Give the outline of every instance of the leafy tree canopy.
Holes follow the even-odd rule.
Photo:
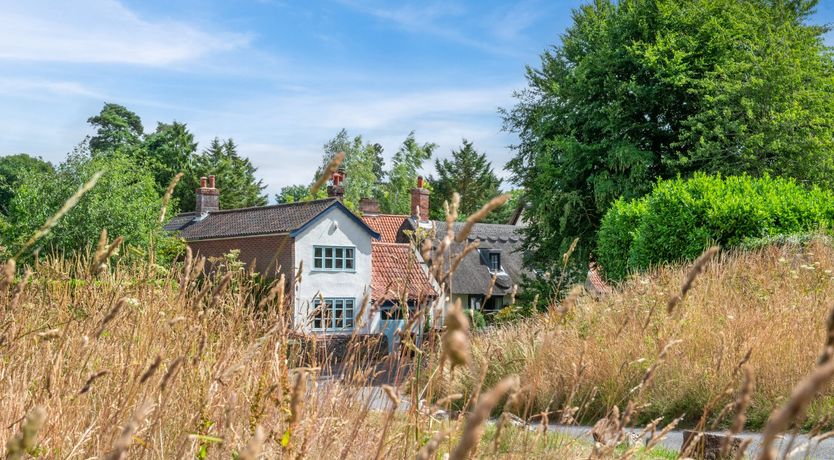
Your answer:
[[[364,141],[361,135],[351,137],[346,130],[342,129],[336,136],[323,145],[323,155],[321,167],[317,170],[315,180],[322,174],[326,167],[337,153],[344,152],[345,157],[340,167],[344,169],[346,175],[344,201],[348,207],[355,208],[363,197],[377,196],[377,188],[382,176],[384,161],[382,157],[382,147],[378,144],[372,144]],[[324,187],[318,191],[317,198],[326,196],[326,191]]]
[[[587,265],[601,216],[618,197],[629,199],[647,194],[658,178],[688,177],[695,171],[760,175],[767,173],[791,176],[803,183],[831,184],[834,171],[834,68],[831,49],[823,43],[824,28],[806,24],[817,1],[807,0],[599,0],[573,11],[573,24],[562,37],[561,44],[541,54],[540,67],[527,69],[528,88],[517,94],[517,105],[503,113],[506,128],[520,135],[515,156],[508,165],[515,182],[527,190],[526,241],[531,267],[542,273],[554,268],[575,237],[581,239],[573,260]]]
[[[190,211],[194,209],[195,203],[195,190],[199,185],[199,178],[203,176],[216,175],[216,185],[220,190],[220,209],[228,209],[267,205],[268,197],[263,192],[266,187],[262,180],[256,177],[257,168],[253,166],[249,159],[238,154],[236,145],[232,139],[222,140],[216,137],[201,154],[194,156],[192,166],[183,179],[180,207],[184,211]]]
[[[40,158],[21,153],[19,154],[0,157],[0,214],[8,214],[9,205],[15,194],[16,189],[24,177],[29,174],[44,173],[50,172],[54,169],[51,164],[44,161]]]
[[[136,148],[140,145],[144,130],[140,117],[123,106],[106,102],[100,113],[86,120],[96,129],[96,134],[89,139],[89,147],[94,154],[111,153],[119,149],[125,151]]]
[[[186,124],[174,121],[173,123],[158,123],[156,131],[145,136],[143,146],[144,162],[153,173],[159,190],[163,193],[178,172],[189,173],[191,169],[194,155],[198,145],[194,140],[194,136],[188,129]],[[186,194],[181,186],[176,188],[174,196],[180,201]]]
[[[425,143],[421,144],[416,141],[413,130],[405,139],[392,160],[392,166],[387,175],[389,180],[383,187],[379,195],[381,211],[385,213],[400,214],[411,214],[411,196],[410,191],[416,186],[418,174],[424,162],[430,159],[437,145],[433,143]]]
[[[448,159],[435,159],[435,168],[438,176],[430,178],[434,195],[431,201],[431,216],[435,219],[445,219],[444,202],[451,201],[452,195],[456,192],[460,193],[459,216],[463,219],[475,212],[488,201],[500,194],[501,179],[496,176],[491,164],[486,158],[486,154],[478,152],[470,141],[464,139],[460,148],[452,151],[452,157]],[[490,217],[494,220],[502,217],[494,213]],[[508,202],[501,208],[509,208]]]
[[[310,186],[297,184],[282,187],[280,193],[275,195],[275,201],[279,204],[292,203],[302,201],[309,196]]]
[[[63,217],[47,236],[40,240],[39,245],[44,249],[70,252],[81,249],[96,242],[102,229],[107,229],[110,235],[124,236],[126,243],[142,247],[147,246],[151,236],[160,234],[159,216],[161,200],[152,175],[124,153],[104,156],[92,155],[86,145],[82,144],[68,157],[67,161],[54,169],[42,169],[23,176],[9,207],[8,220],[10,227],[3,243],[13,250],[25,241],[65,204],[68,198],[97,171],[104,171],[103,175],[96,185]]]

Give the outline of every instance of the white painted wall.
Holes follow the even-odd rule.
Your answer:
[[[295,301],[295,325],[298,330],[306,332],[313,332],[308,320],[309,315],[312,310],[312,302],[320,293],[324,297],[337,297],[354,298],[354,314],[358,316],[364,298],[370,294],[371,274],[371,235],[340,208],[332,207],[315,223],[296,236],[294,246],[296,267],[302,263],[301,282],[296,284]],[[314,246],[350,246],[355,248],[355,272],[317,271],[313,268]],[[365,318],[355,318],[355,325],[366,324],[359,332],[370,332],[369,320],[370,306],[365,310]]]

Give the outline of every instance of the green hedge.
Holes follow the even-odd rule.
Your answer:
[[[816,188],[805,188],[789,179],[765,177],[753,178],[748,176],[726,177],[697,174],[692,178],[658,182],[650,194],[642,198],[628,202],[620,200],[604,215],[598,235],[596,258],[608,278],[615,281],[624,279],[631,271],[642,270],[660,264],[694,259],[709,245],[718,244],[725,248],[741,246],[747,240],[814,231],[827,226],[834,220],[834,193]]]

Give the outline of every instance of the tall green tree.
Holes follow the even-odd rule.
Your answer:
[[[431,216],[435,219],[445,219],[444,202],[451,201],[452,195],[456,192],[460,193],[459,216],[463,219],[475,212],[488,201],[500,194],[501,179],[497,177],[485,153],[479,153],[470,141],[463,139],[461,147],[457,150],[453,150],[451,158],[435,159],[435,168],[438,176],[429,178],[434,195],[431,201]]]
[[[309,196],[310,187],[306,185],[297,184],[282,187],[280,193],[275,195],[275,201],[279,204],[292,203],[302,201]]]
[[[323,145],[323,152],[322,163],[316,174],[314,181],[321,175],[326,167],[337,153],[344,152],[345,157],[341,166],[346,173],[344,201],[347,206],[355,209],[362,197],[370,197],[378,195],[378,185],[381,179],[383,161],[382,156],[382,148],[377,144],[372,144],[364,141],[361,135],[351,137],[346,130],[342,129],[336,136]],[[325,190],[319,190],[319,197],[325,194]]]
[[[89,147],[94,154],[114,153],[117,149],[127,153],[140,147],[144,130],[140,117],[122,105],[111,103],[105,103],[100,113],[86,120],[96,129],[96,133],[89,139]]]
[[[14,198],[17,188],[26,175],[51,172],[53,168],[51,164],[45,161],[40,158],[21,153],[19,154],[0,157],[0,214],[7,214],[11,200]]]
[[[199,186],[199,177],[212,175],[216,175],[216,184],[220,191],[220,209],[229,209],[267,205],[268,197],[263,192],[266,187],[262,180],[256,177],[257,168],[253,166],[249,159],[238,154],[237,147],[232,139],[222,140],[216,136],[201,154],[194,156],[192,166],[184,178],[184,183],[179,186],[183,188],[180,208],[184,211],[192,211],[195,206],[195,189]]]
[[[554,268],[575,237],[581,240],[573,259],[586,267],[601,217],[617,197],[632,198],[646,194],[658,178],[689,176],[695,171],[787,175],[806,183],[831,185],[834,174],[834,66],[831,49],[822,42],[825,28],[807,24],[816,0],[598,0],[573,11],[573,23],[562,36],[561,44],[543,53],[539,67],[527,69],[528,88],[516,94],[518,104],[503,113],[506,128],[520,136],[515,156],[508,165],[514,181],[526,190],[526,245],[530,267],[542,273]]]
[[[81,250],[97,241],[101,230],[106,229],[111,236],[123,236],[127,244],[145,248],[153,235],[161,236],[161,225],[159,219],[161,200],[151,173],[126,155],[119,153],[104,156],[93,155],[83,143],[58,168],[35,171],[23,177],[10,204],[8,214],[9,230],[4,236],[3,244],[14,250],[31,237],[33,233],[61,208],[70,196],[96,172],[100,171],[104,173],[94,188],[87,192],[71,210],[61,218],[56,227],[37,244],[44,249],[70,252]]]
[[[388,180],[384,186],[380,195],[380,208],[382,212],[396,214],[409,214],[411,210],[411,197],[410,192],[417,184],[418,173],[425,161],[429,160],[437,146],[433,143],[418,143],[415,138],[415,134],[412,130],[403,142],[393,158],[391,169],[387,172]]]
[[[190,172],[195,154],[198,146],[193,134],[189,131],[186,124],[175,121],[171,123],[158,123],[156,130],[145,136],[143,145],[144,161],[153,174],[159,190],[162,194],[177,173],[181,172],[185,174]],[[174,192],[174,201],[179,204],[186,198],[188,194],[183,187],[177,187]]]

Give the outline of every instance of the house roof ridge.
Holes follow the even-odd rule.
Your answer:
[[[368,226],[334,197],[316,200],[223,210],[209,212],[204,219],[194,219],[196,213],[179,214],[171,219],[165,226],[166,230],[179,232],[179,235],[187,240],[194,240],[263,235],[278,233],[291,233],[302,227],[311,220],[334,208],[342,209],[362,226]],[[368,229],[375,238],[376,234],[372,229]]]
[[[504,228],[510,229],[513,228],[518,228],[518,226],[510,224],[495,223],[487,222],[476,222],[475,225],[485,225]],[[443,220],[437,220],[433,219],[428,221],[432,223],[447,225],[447,221]],[[460,225],[461,226],[465,224],[465,221],[456,221],[452,223],[456,226]]]
[[[209,212],[209,214],[229,213],[253,210],[261,210],[304,205],[321,203],[330,201],[331,202],[339,201],[335,198],[329,198],[325,198],[306,201],[302,201],[289,203],[282,203],[269,205],[227,209],[223,209]]]

